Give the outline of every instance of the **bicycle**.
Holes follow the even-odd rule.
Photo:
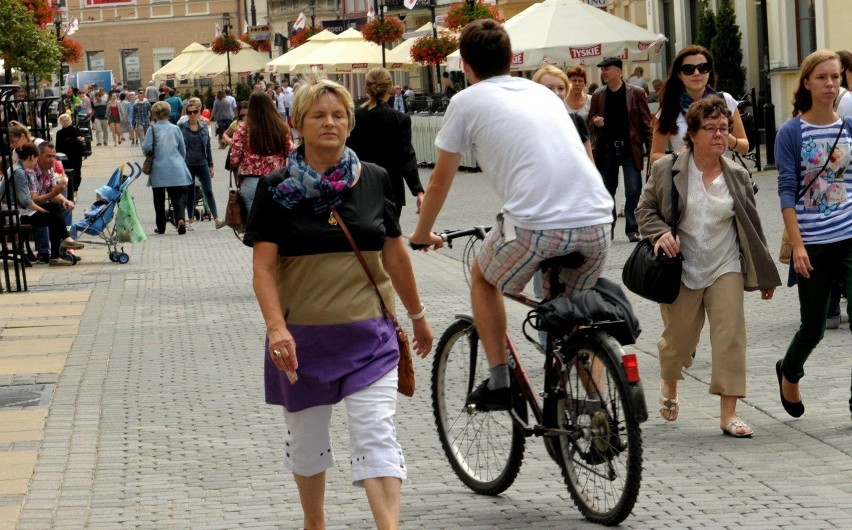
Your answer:
[[[464,484],[478,494],[497,495],[509,488],[519,474],[524,454],[526,438],[535,435],[543,438],[549,455],[557,462],[574,503],[587,520],[605,525],[618,525],[632,512],[639,491],[642,467],[642,446],[640,425],[648,417],[635,354],[625,354],[614,337],[624,333],[625,322],[621,320],[600,321],[559,334],[548,332],[548,339],[543,347],[526,330],[528,324],[535,329],[534,317],[528,316],[523,326],[524,336],[544,353],[544,385],[541,405],[521,364],[515,345],[507,333],[507,349],[514,409],[509,412],[483,412],[465,404],[466,398],[479,382],[488,375],[488,365],[471,315],[459,315],[441,336],[434,356],[432,378],[432,404],[441,445],[455,473]],[[476,242],[483,240],[489,227],[479,227],[439,234],[450,248],[454,239],[469,237],[461,259],[469,265]],[[577,253],[545,261],[553,286],[557,285],[559,268],[579,268],[584,258]],[[534,309],[541,302],[524,296],[503,293],[507,297]],[[533,412],[534,424],[528,424],[528,410]]]

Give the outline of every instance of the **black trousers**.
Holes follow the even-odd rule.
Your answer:
[[[64,209],[58,204],[54,202],[48,202],[40,205],[48,213],[37,212],[31,215],[23,216],[20,217],[21,223],[37,227],[48,227],[50,246],[50,258],[55,259],[59,257],[60,246],[62,241],[70,236],[64,222]]]
[[[185,220],[185,210],[186,186],[172,186],[170,187],[157,187],[153,188],[153,197],[156,227],[160,232],[164,232],[166,227],[165,198],[167,192],[170,200],[176,225],[181,220]]]

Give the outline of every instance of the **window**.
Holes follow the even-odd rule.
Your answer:
[[[86,61],[88,66],[88,70],[105,70],[105,56],[104,51],[86,51]]]
[[[814,0],[796,0],[796,23],[798,54],[798,58],[800,63],[804,58],[817,49],[816,42],[816,34],[815,11]]]

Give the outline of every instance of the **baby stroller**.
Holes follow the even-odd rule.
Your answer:
[[[125,264],[129,262],[130,257],[124,250],[123,246],[119,249],[119,238],[117,234],[117,223],[112,223],[116,209],[120,202],[122,193],[129,186],[142,174],[141,167],[135,162],[132,166],[129,162],[130,174],[125,176],[121,167],[116,169],[105,186],[98,188],[97,193],[104,199],[105,204],[93,213],[88,212],[85,218],[71,226],[70,236],[75,239],[82,233],[100,237],[102,241],[86,241],[90,243],[106,245],[110,261]]]
[[[82,155],[85,159],[92,155],[92,133],[91,122],[88,116],[85,112],[80,112],[76,115],[77,121],[77,126],[84,138],[84,146]]]
[[[199,183],[194,183],[194,195],[191,218],[195,220],[212,220],[212,214],[209,208],[206,198]],[[169,223],[176,227],[176,218],[170,197],[167,197],[167,219]],[[189,221],[189,216],[186,220]]]

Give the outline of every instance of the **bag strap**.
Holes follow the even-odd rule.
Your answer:
[[[351,234],[339,213],[335,210],[331,210],[331,213],[337,223],[342,229],[358,260],[366,274],[376,293],[379,298],[382,310],[390,319],[396,328],[400,327],[395,315],[390,311],[385,303],[374,277],[371,271],[366,263]]]
[[[672,161],[672,183],[671,188],[672,218],[672,235],[677,236],[677,225],[679,221],[680,212],[679,209],[679,194],[674,182],[674,178],[679,172],[679,170],[674,170],[674,166],[678,158],[678,153],[674,152],[672,154],[673,163]]]
[[[845,118],[843,118],[838,133],[831,148],[827,153],[826,160],[821,169],[801,192],[797,193],[796,202],[802,199],[807,193],[811,187],[815,184],[822,173],[825,170],[831,159],[831,155],[836,147],[845,127]]]

